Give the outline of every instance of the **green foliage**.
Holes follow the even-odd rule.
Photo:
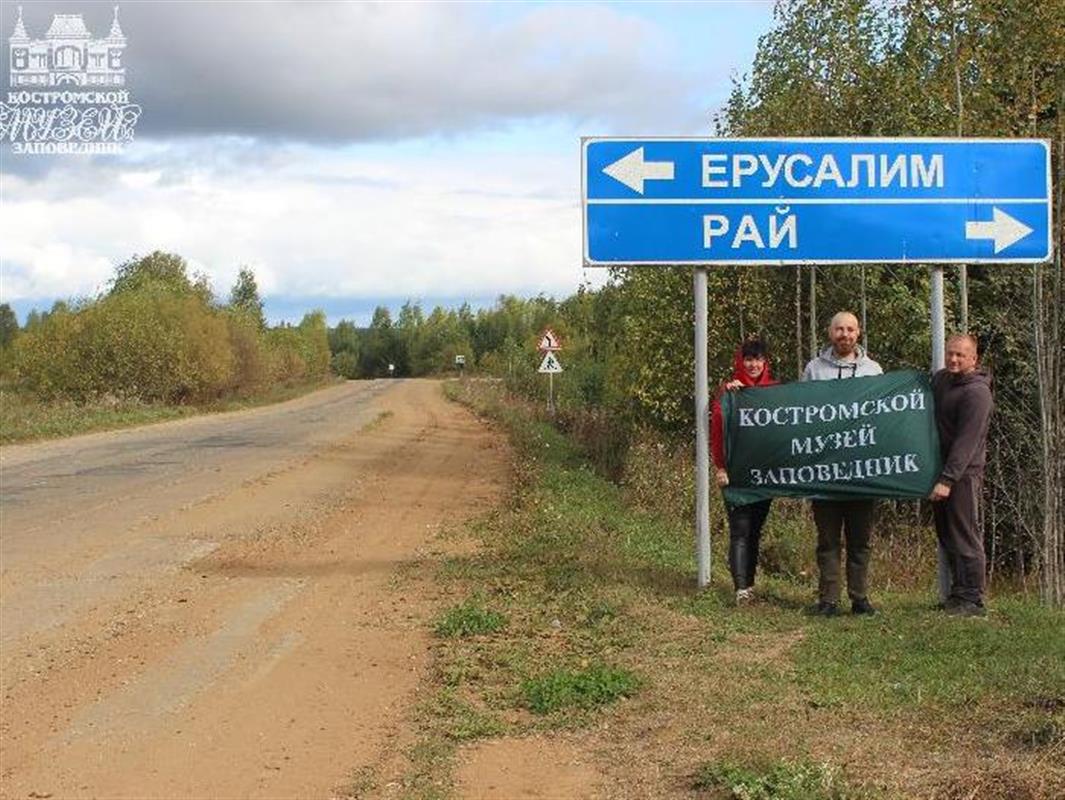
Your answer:
[[[323,311],[316,311],[306,314],[297,327],[283,325],[266,331],[266,347],[269,357],[271,380],[289,384],[311,379],[319,379],[328,375],[330,364],[329,339]]]
[[[17,318],[11,306],[7,303],[2,303],[0,306],[0,348],[5,348],[10,345],[19,331]]]
[[[23,391],[0,389],[0,443],[7,444],[70,436],[91,432],[159,422],[198,413],[194,406],[171,406],[143,403],[138,400],[122,400],[111,397],[89,402],[60,401],[42,401]]]
[[[879,708],[935,704],[946,706],[963,705],[992,695],[1022,699],[1065,691],[1065,637],[1061,637],[1062,613],[1015,600],[998,600],[989,619],[961,620],[933,612],[926,606],[893,612],[891,620],[872,627],[855,623],[813,627],[795,651],[796,678],[813,704]]]
[[[214,305],[205,278],[189,279],[185,261],[179,256],[158,251],[144,257],[136,257],[118,266],[108,294],[72,305],[58,301],[48,313],[30,313],[25,331],[16,338],[8,361],[21,388],[44,400],[62,399],[86,402],[104,398],[151,403],[202,403],[229,395],[252,395],[271,386],[327,376],[330,356],[323,312],[308,313],[298,327],[263,331],[261,313],[256,315],[254,276],[244,269],[233,296],[237,302],[223,309]]]
[[[841,800],[857,795],[847,789],[838,771],[825,764],[817,764],[806,761],[794,761],[784,760],[768,766],[744,766],[731,761],[708,763],[704,764],[697,770],[692,783],[693,789],[718,792],[715,796],[737,800]]]
[[[41,398],[63,397],[84,400],[109,394],[118,397],[154,401],[179,402],[217,397],[230,383],[234,362],[225,321],[208,306],[198,292],[179,293],[161,282],[145,282],[138,288],[127,287],[75,311],[54,311],[38,326],[18,339],[15,350],[15,370],[20,379]]]
[[[362,377],[389,377],[388,367],[391,363],[400,375],[399,368],[401,341],[397,332],[394,328],[389,310],[383,306],[375,309],[371,324],[362,340],[359,355],[359,372]]]
[[[264,387],[259,393],[228,397],[202,404],[173,405],[161,403],[145,403],[137,399],[122,399],[109,395],[94,400],[78,402],[67,400],[42,401],[26,391],[0,389],[0,443],[5,444],[63,437],[153,423],[211,412],[226,412],[282,402],[298,396],[313,387],[302,385],[294,387]]]
[[[298,327],[301,343],[300,353],[305,363],[306,374],[312,377],[323,377],[327,375],[329,370],[330,356],[326,320],[324,312],[320,310],[315,310],[304,315]]]
[[[435,626],[435,631],[438,636],[449,638],[482,635],[494,632],[504,626],[507,621],[505,616],[497,612],[483,607],[474,601],[470,601],[459,606],[452,608],[445,612]]]
[[[457,313],[436,307],[419,329],[411,345],[409,360],[412,375],[429,375],[453,370],[455,355],[466,355],[468,360],[472,359],[472,348],[470,344],[468,330],[463,326]]]
[[[250,268],[242,267],[239,271],[237,280],[232,288],[229,299],[229,307],[247,316],[257,325],[260,330],[265,329],[266,323],[263,311],[263,302],[260,297],[257,283],[254,273]]]
[[[628,670],[600,665],[596,665],[577,670],[560,669],[522,682],[521,691],[526,706],[535,713],[546,714],[569,708],[590,709],[609,704],[623,697],[631,696],[639,687],[639,680]]]
[[[264,332],[255,318],[242,310],[229,308],[224,313],[233,360],[233,366],[228,391],[238,394],[253,394],[266,388],[273,379],[270,356],[267,350]]]
[[[182,295],[195,294],[205,304],[210,304],[213,299],[207,277],[199,274],[190,280],[186,261],[178,255],[159,251],[155,251],[146,256],[135,256],[118,266],[111,284],[110,295],[114,295],[151,289]]]
[[[331,366],[334,373],[342,377],[351,379],[359,377],[359,356],[361,345],[359,333],[354,324],[349,321],[343,320],[334,328],[328,330],[328,343],[331,356]]]

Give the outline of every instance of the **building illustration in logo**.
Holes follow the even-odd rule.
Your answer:
[[[26,33],[20,5],[15,30],[10,39],[10,85],[14,88],[64,87],[109,88],[125,86],[125,70],[121,62],[126,40],[118,20],[118,7],[114,6],[114,17],[108,37],[96,40],[87,28],[80,14],[56,14],[43,39],[31,39]]]

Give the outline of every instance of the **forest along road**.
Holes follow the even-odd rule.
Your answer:
[[[502,440],[463,408],[445,400],[436,381],[395,380],[341,384],[278,406],[38,444],[4,447],[0,453],[0,690],[0,797],[330,798],[362,771],[394,759],[428,663],[430,601],[404,589],[403,573],[451,546],[440,532],[497,501],[507,471]]]

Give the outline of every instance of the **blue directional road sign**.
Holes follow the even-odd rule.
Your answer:
[[[1052,258],[1050,148],[1044,140],[923,139],[665,139],[587,138],[582,140],[582,181],[585,265],[594,266],[633,264],[702,264],[959,263],[1039,263]]]

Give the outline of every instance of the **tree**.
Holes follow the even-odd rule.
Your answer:
[[[320,377],[328,374],[330,362],[330,355],[325,312],[321,310],[315,310],[305,314],[298,326],[298,330],[301,338],[301,354],[305,362],[307,375],[313,377]]]
[[[366,333],[359,359],[359,373],[365,377],[381,377],[389,375],[388,365],[393,364],[399,374],[399,358],[402,343],[393,324],[389,310],[382,305],[375,309],[370,326]]]
[[[359,377],[359,357],[361,349],[361,339],[360,332],[352,321],[343,320],[328,332],[328,339],[331,356],[331,363],[333,370],[337,375],[351,379]]]
[[[436,306],[423,324],[410,352],[411,374],[416,375],[426,375],[453,369],[455,355],[468,355],[470,351],[469,343],[464,329],[457,314]]]
[[[114,295],[152,288],[179,294],[196,294],[208,305],[214,299],[207,277],[201,273],[189,278],[187,262],[181,256],[160,251],[155,251],[145,256],[135,256],[116,267],[109,294]]]
[[[12,342],[19,331],[18,321],[15,312],[7,302],[0,304],[0,348],[6,347]]]
[[[266,323],[263,311],[263,302],[260,297],[256,279],[253,271],[247,267],[242,267],[239,271],[237,279],[230,293],[229,304],[231,308],[247,315],[257,323],[260,329],[265,329]]]

